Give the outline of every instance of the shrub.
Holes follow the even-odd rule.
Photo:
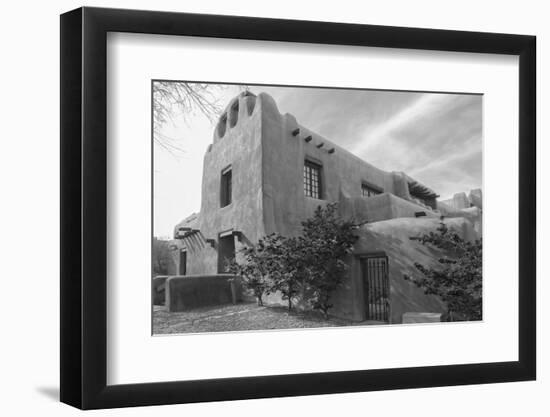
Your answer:
[[[269,272],[266,268],[266,259],[267,253],[263,249],[263,243],[261,239],[257,247],[245,248],[241,249],[241,255],[244,262],[238,263],[235,258],[226,259],[226,271],[240,276],[245,287],[253,292],[259,306],[263,306],[263,296],[269,294],[270,286],[268,278]]]
[[[418,263],[414,266],[423,274],[420,278],[414,279],[405,274],[404,278],[412,282],[417,286],[423,289],[426,294],[433,294],[438,296],[447,304],[448,310],[447,315],[450,321],[458,319],[467,320],[481,320],[482,316],[482,240],[480,239],[472,243],[464,240],[456,233],[452,231],[442,222],[435,232],[431,232],[418,238],[410,238],[426,245],[431,245],[445,251],[449,255],[439,259],[440,268],[428,268]]]
[[[356,239],[353,231],[357,226],[353,222],[340,219],[337,214],[337,204],[330,204],[324,207],[319,206],[312,217],[302,223],[302,234],[298,237],[285,237],[275,233],[261,238],[255,248],[245,248],[241,250],[243,262],[234,262],[230,270],[242,276],[246,286],[254,291],[260,305],[263,294],[279,291],[283,299],[288,301],[288,309],[292,310],[293,300],[301,291],[305,301],[310,302],[313,308],[321,311],[326,319],[332,306],[331,295],[342,283],[347,269],[345,259],[351,252]]]
[[[268,265],[269,274],[272,284],[269,291],[273,292],[280,291],[283,300],[287,300],[289,312],[292,308],[292,300],[298,295],[307,275],[307,265],[303,256],[303,247],[300,240],[296,238],[288,238],[275,234],[267,237],[266,244],[266,248],[273,254]]]
[[[173,261],[171,257],[170,249],[168,241],[159,239],[155,237],[153,239],[152,251],[152,255],[153,277],[160,275],[167,275],[169,271],[168,266]]]

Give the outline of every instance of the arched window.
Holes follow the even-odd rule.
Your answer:
[[[247,106],[248,115],[250,116],[253,113],[256,102],[256,97],[251,95],[249,95],[246,102]]]
[[[239,107],[239,102],[237,99],[232,105],[230,109],[230,114],[229,119],[230,127],[234,127],[237,123],[238,119]]]
[[[227,122],[227,115],[225,112],[220,118],[217,129],[218,137],[222,138],[225,135]]]

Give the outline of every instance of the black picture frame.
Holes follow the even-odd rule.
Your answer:
[[[84,7],[61,15],[61,310],[61,402],[84,409],[89,409],[305,395],[534,380],[536,376],[536,117],[536,38],[532,36],[334,23],[148,11],[93,8]],[[505,362],[265,376],[107,386],[107,317],[106,306],[107,180],[106,41],[108,32],[120,32],[328,44],[516,55],[519,59],[519,321],[519,361]]]

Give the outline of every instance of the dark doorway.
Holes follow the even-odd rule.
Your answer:
[[[363,285],[363,292],[364,296],[366,319],[387,322],[389,322],[390,303],[389,294],[388,257],[384,254],[373,254],[361,258],[361,266]]]
[[[226,236],[220,236],[219,240],[218,255],[218,273],[227,273],[227,266],[226,262],[235,258],[235,247],[234,238],[233,234],[230,234]]]
[[[180,251],[179,268],[179,275],[186,275],[187,254],[186,250],[182,250]]]

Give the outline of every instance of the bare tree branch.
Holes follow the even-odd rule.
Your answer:
[[[181,139],[170,137],[162,133],[162,127],[169,122],[173,123],[176,115],[181,115],[184,120],[190,116],[199,113],[205,116],[211,122],[215,121],[221,110],[216,93],[225,86],[216,84],[177,82],[169,81],[155,81],[153,84],[153,140],[159,147],[175,156],[185,152],[181,145]]]
[[[165,123],[174,123],[176,116],[180,116],[185,120],[193,115],[202,114],[212,123],[216,121],[223,108],[219,101],[219,92],[229,86],[224,84],[192,83],[180,81],[154,81],[153,86],[153,137],[154,143],[164,150],[176,157],[185,152],[181,145],[183,139],[171,137],[162,132]],[[239,89],[243,91],[249,91],[249,86],[240,84]]]

